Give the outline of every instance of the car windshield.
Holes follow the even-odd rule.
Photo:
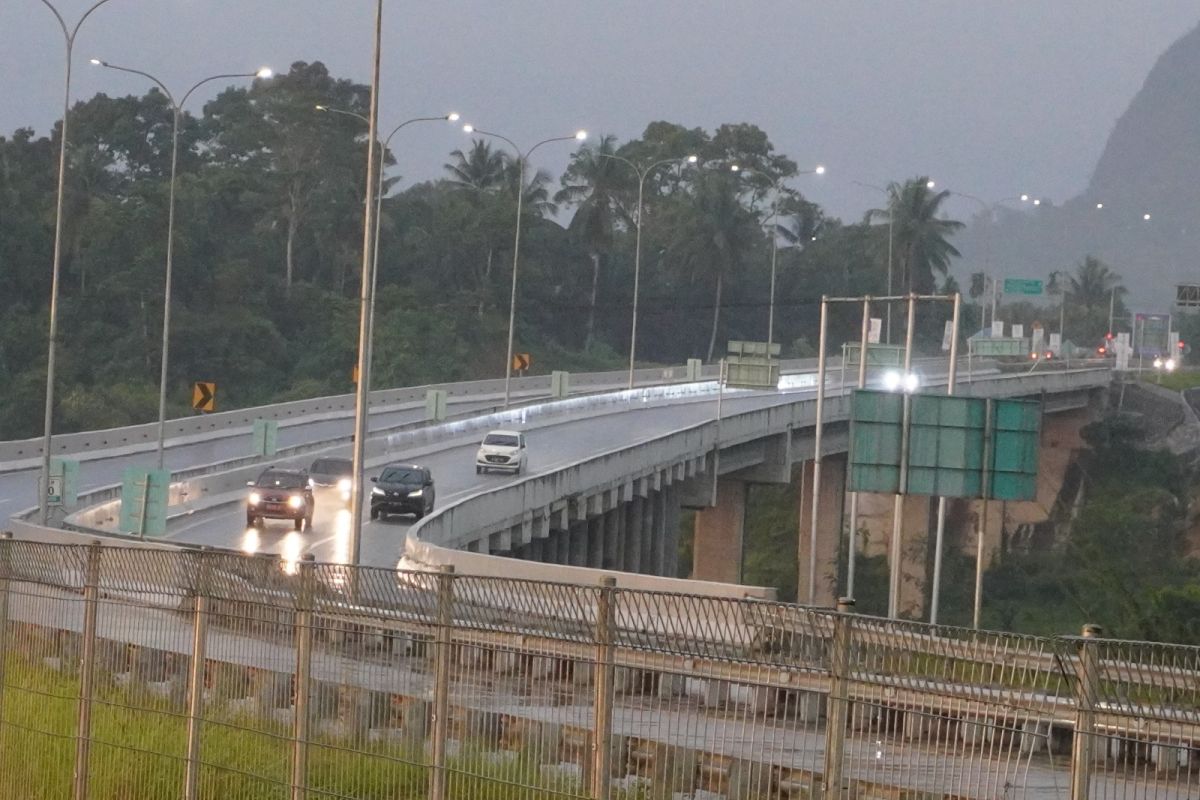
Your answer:
[[[261,488],[296,489],[304,487],[304,478],[300,473],[276,471],[263,472],[255,484]]]
[[[312,464],[310,472],[325,475],[349,475],[352,470],[352,462],[344,459],[327,458],[317,460]]]
[[[418,483],[423,481],[423,475],[421,471],[415,469],[404,467],[389,467],[384,470],[379,479],[381,482],[398,483]]]
[[[518,436],[510,434],[501,434],[493,433],[487,435],[483,443],[485,445],[512,447],[518,447]]]

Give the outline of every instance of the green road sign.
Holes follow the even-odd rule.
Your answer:
[[[909,465],[906,491],[912,494],[958,497],[977,497],[981,495],[985,436],[986,406],[979,399],[941,395],[914,395],[910,415]]]
[[[1037,401],[1006,400],[923,394],[912,395],[909,417],[909,436],[907,460],[907,486],[901,486],[903,399],[902,394],[858,389],[852,397],[849,460],[849,483],[851,491],[975,498],[983,496],[986,453],[990,451],[988,497],[1003,500],[1033,500],[1036,496],[1041,407]],[[989,404],[991,408],[991,426],[987,425]]]
[[[49,484],[47,488],[47,501],[49,506],[75,506],[78,494],[79,461],[56,458],[51,458]]]
[[[1043,295],[1043,281],[1034,279],[1005,278],[1003,286],[1004,294],[1037,295]]]
[[[972,354],[983,357],[1027,357],[1030,351],[1030,341],[1024,338],[998,337],[980,337],[970,339],[970,349]]]
[[[897,493],[900,489],[899,482],[903,405],[903,395],[885,392],[859,390],[854,392],[852,399],[851,431],[849,456],[850,486],[853,491],[884,493]]]
[[[255,419],[253,429],[253,451],[256,456],[274,456],[277,451],[278,422],[274,420]]]
[[[868,344],[867,351],[867,366],[899,366],[903,364],[904,345],[875,344]],[[846,344],[846,366],[859,365],[859,352],[861,348],[859,343]]]
[[[170,480],[170,472],[166,470],[149,470],[128,466],[123,473],[119,526],[122,532],[144,536],[161,536],[165,534]]]

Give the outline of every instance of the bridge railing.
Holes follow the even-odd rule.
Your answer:
[[[663,797],[709,793],[734,800],[766,798],[1195,798],[1200,747],[1200,649],[1082,637],[1037,637],[936,628],[766,601],[638,591],[616,587],[362,568],[207,552],[57,545],[0,539],[0,800],[40,795],[108,798],[249,797]]]

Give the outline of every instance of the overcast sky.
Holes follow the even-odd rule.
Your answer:
[[[752,122],[764,128],[778,149],[804,166],[826,164],[828,175],[797,178],[796,187],[847,220],[878,204],[876,194],[849,181],[876,183],[929,173],[943,186],[991,200],[1029,192],[1060,201],[1083,189],[1109,131],[1162,51],[1200,21],[1196,0],[840,0],[709,2],[702,0],[451,0],[403,2],[386,0],[381,125],[452,110],[523,145],[580,128],[628,139],[658,118],[711,130],[723,122]],[[88,19],[77,39],[73,98],[144,91],[138,79],[89,66],[93,56],[154,73],[180,91],[206,75],[269,65],[282,71],[295,60],[323,60],[335,76],[369,81],[372,0],[112,0]],[[64,61],[62,35],[41,0],[0,0],[0,133],[28,125],[43,133],[60,113]],[[448,151],[466,143],[458,129],[434,125],[409,128],[395,139],[400,171],[411,180],[438,176]],[[571,145],[545,146],[534,160],[558,174]],[[73,23],[92,0],[57,0],[56,5]]]

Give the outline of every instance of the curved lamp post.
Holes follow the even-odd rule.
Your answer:
[[[160,366],[160,380],[157,431],[156,462],[158,470],[164,467],[164,451],[167,384],[168,380],[169,342],[172,295],[174,227],[175,215],[175,199],[177,176],[178,134],[183,108],[190,96],[200,87],[214,80],[240,78],[270,78],[273,72],[264,66],[255,72],[217,74],[205,78],[192,85],[178,101],[162,81],[148,72],[117,65],[94,58],[89,61],[94,65],[143,77],[154,83],[165,95],[172,107],[171,163],[169,185],[167,244],[166,253],[163,321]]]
[[[500,134],[480,129],[469,124],[463,126],[464,132],[478,134],[499,139],[509,144],[517,154],[518,171],[516,220],[514,240],[514,249],[507,346],[505,378],[504,408],[509,407],[512,367],[516,296],[522,211],[524,188],[524,175],[526,162],[537,149],[543,145],[554,142],[575,140],[580,141],[586,139],[587,132],[581,129],[572,135],[548,138],[535,144],[523,153],[512,140]]]
[[[440,116],[417,117],[402,122],[393,128],[383,141],[378,162],[378,178],[375,196],[375,212],[373,236],[372,269],[370,299],[368,304],[365,369],[359,376],[359,381],[365,381],[368,393],[370,390],[370,378],[373,354],[373,330],[375,310],[375,300],[378,271],[378,262],[384,177],[384,163],[389,144],[395,134],[408,125],[420,122],[447,121],[453,122],[459,120],[459,114],[453,112]],[[369,126],[369,118],[356,112],[316,104],[315,109],[322,112],[344,115],[358,119]]]
[[[636,216],[635,255],[635,265],[632,306],[632,319],[629,361],[628,388],[633,390],[635,382],[635,365],[640,279],[640,263],[644,185],[646,177],[659,166],[684,163],[695,164],[698,160],[698,156],[692,155],[683,158],[665,159],[651,164],[644,168],[629,159],[618,155],[598,152],[597,156],[622,162],[632,168],[638,176],[638,194]]]
[[[73,27],[69,27],[61,14],[49,0],[40,0],[54,15],[64,35],[66,63],[58,166],[55,223],[50,299],[42,465],[39,490],[39,515],[42,525],[48,521],[49,511],[48,497],[52,438],[52,423],[54,399],[59,285],[61,261],[61,248],[65,177],[73,51],[76,35],[89,16],[110,0],[98,0],[87,9]]]

